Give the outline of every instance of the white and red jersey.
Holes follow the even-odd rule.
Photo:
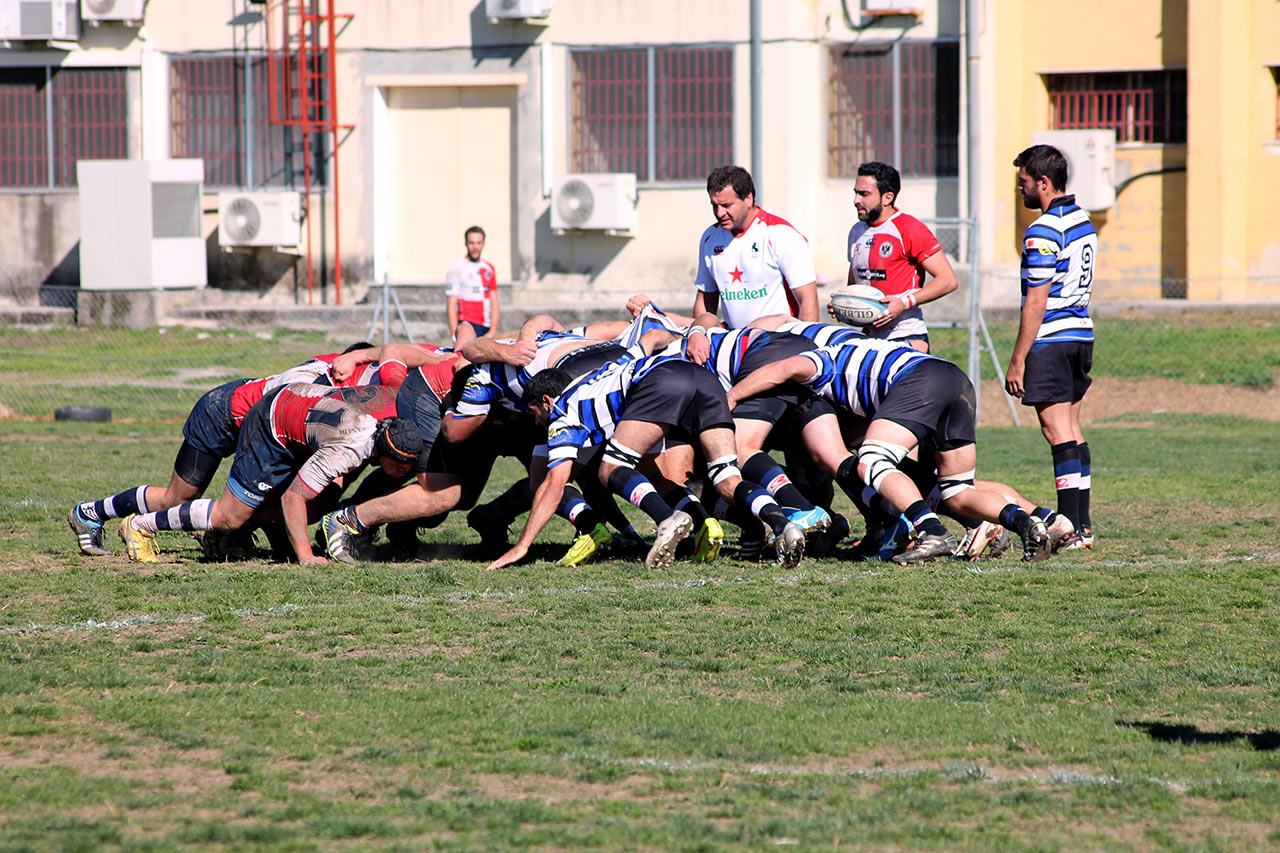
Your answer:
[[[441,361],[416,368],[428,386],[438,398],[443,401],[451,389],[453,379],[458,364],[462,357],[450,348],[423,343],[415,345],[429,353],[444,357]]]
[[[396,389],[378,385],[355,388],[330,388],[308,384],[291,384],[279,390],[271,400],[270,428],[275,441],[299,457],[306,457],[296,476],[314,493],[319,493],[337,478],[357,469],[374,456],[373,439],[379,421],[396,415]]]
[[[699,244],[699,259],[695,285],[704,293],[718,293],[725,325],[731,329],[740,328],[763,316],[782,314],[796,316],[798,305],[791,288],[807,285],[816,281],[815,267],[807,240],[787,221],[759,208],[757,213],[742,234],[736,236],[716,223],[704,231]]]
[[[301,364],[277,374],[243,384],[232,393],[231,412],[237,426],[241,425],[245,416],[251,408],[267,394],[279,387],[292,384],[310,384],[322,386],[359,387],[370,385],[385,385],[397,390],[407,375],[407,367],[400,361],[373,362],[359,367],[342,383],[333,382],[331,372],[333,363],[342,353],[333,353],[314,357]]]
[[[929,228],[912,216],[899,211],[875,227],[859,220],[850,230],[848,238],[848,256],[850,263],[850,284],[871,285],[889,296],[900,296],[924,286],[925,273],[922,262],[942,250],[939,241]],[[928,333],[922,313],[917,306],[904,311],[893,324],[882,329],[864,329],[870,336],[896,338]]]
[[[483,259],[474,262],[465,256],[451,266],[446,276],[446,295],[458,298],[458,320],[490,327],[492,316],[492,298],[497,289],[496,272],[492,264]]]

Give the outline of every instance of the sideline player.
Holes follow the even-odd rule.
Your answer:
[[[1060,549],[1094,548],[1094,540],[1089,511],[1091,479],[1091,454],[1079,424],[1083,397],[1090,386],[1094,333],[1088,309],[1099,238],[1087,214],[1065,190],[1068,180],[1068,163],[1060,151],[1049,145],[1034,145],[1021,152],[1012,164],[1018,167],[1017,185],[1025,207],[1042,211],[1024,234],[1021,267],[1022,304],[1019,330],[1005,379],[1006,390],[1028,406],[1034,406],[1045,438],[1051,449],[1059,512],[1071,520],[1076,532],[1061,543]]]
[[[716,223],[707,227],[700,238],[693,317],[720,310],[727,328],[741,328],[760,316],[784,313],[813,322],[819,318],[815,267],[807,241],[790,223],[755,204],[755,185],[748,171],[738,166],[721,166],[712,170],[707,179],[707,190]]]
[[[132,561],[157,562],[154,539],[158,530],[234,530],[246,525],[257,509],[287,481],[288,487],[278,496],[288,538],[301,565],[325,563],[325,557],[314,555],[307,535],[308,504],[326,490],[371,461],[393,478],[410,473],[422,448],[421,435],[412,420],[394,417],[397,387],[332,388],[295,383],[269,392],[245,417],[227,484],[221,498],[190,501],[165,510],[124,518],[118,531]]]
[[[928,331],[919,305],[945,296],[958,288],[956,276],[935,235],[919,220],[896,208],[901,183],[898,171],[886,163],[873,161],[859,165],[855,187],[855,207],[859,221],[852,226],[848,235],[849,284],[871,285],[883,291],[886,310],[866,331],[867,336],[905,342],[924,353],[929,351]],[[924,285],[926,273],[933,278]]]
[[[451,266],[446,276],[446,309],[450,332],[457,337],[459,324],[465,322],[472,326],[477,336],[492,336],[500,321],[500,309],[495,269],[489,261],[480,259],[485,243],[485,232],[479,225],[473,225],[464,232],[466,255]]]

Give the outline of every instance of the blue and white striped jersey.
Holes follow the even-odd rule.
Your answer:
[[[726,392],[736,382],[741,363],[747,352],[754,346],[767,340],[769,335],[764,330],[745,327],[740,329],[730,330],[715,328],[707,329],[707,336],[710,346],[710,352],[707,359],[702,366],[715,373]],[[673,355],[687,359],[687,338],[672,343],[657,354],[664,355]]]
[[[857,336],[855,341],[824,347],[802,354],[815,364],[815,374],[803,383],[816,393],[860,416],[872,417],[895,382],[903,377],[925,360],[942,360],[920,352],[905,344]]]
[[[1047,210],[1030,225],[1024,236],[1021,264],[1021,290],[1024,305],[1028,288],[1048,285],[1049,289],[1044,318],[1037,332],[1036,341],[1094,341],[1093,323],[1088,312],[1099,239],[1086,211],[1076,205],[1073,194],[1054,198]]]
[[[656,354],[631,361],[608,365],[571,383],[557,400],[551,411],[548,432],[549,468],[573,459],[582,447],[603,444],[611,438],[620,419],[627,394],[632,385],[662,363],[682,360],[679,356]]]
[[[848,326],[838,324],[790,320],[779,325],[775,331],[801,335],[814,341],[818,347],[842,344],[853,339],[860,339],[866,337],[861,332]]]
[[[598,343],[593,339],[561,332],[548,331],[541,334],[535,343],[537,351],[532,362],[522,368],[498,362],[478,364],[466,383],[460,398],[456,401],[452,411],[455,417],[464,418],[487,415],[491,405],[498,401],[510,408],[523,409],[522,398],[525,386],[534,375],[549,366],[548,360],[552,351],[564,343],[576,341],[587,343]],[[508,340],[501,343],[512,343]]]

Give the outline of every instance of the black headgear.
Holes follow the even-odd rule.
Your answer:
[[[416,462],[423,446],[421,435],[416,423],[406,418],[392,417],[380,422],[374,436],[374,450],[377,455],[398,461],[411,463]]]

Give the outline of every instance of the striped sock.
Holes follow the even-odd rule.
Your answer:
[[[1078,445],[1074,440],[1051,446],[1053,462],[1058,512],[1066,516],[1077,528],[1081,526],[1080,516],[1079,491],[1081,472],[1081,460]]]
[[[143,514],[149,511],[146,501],[146,491],[148,487],[144,485],[135,487],[108,498],[97,501],[80,503],[81,515],[93,521],[103,522],[112,518],[121,518],[131,514]]]
[[[138,515],[134,521],[134,527],[139,530],[154,533],[163,530],[194,531],[211,529],[211,518],[213,507],[216,502],[214,499],[198,499],[162,511]]]

